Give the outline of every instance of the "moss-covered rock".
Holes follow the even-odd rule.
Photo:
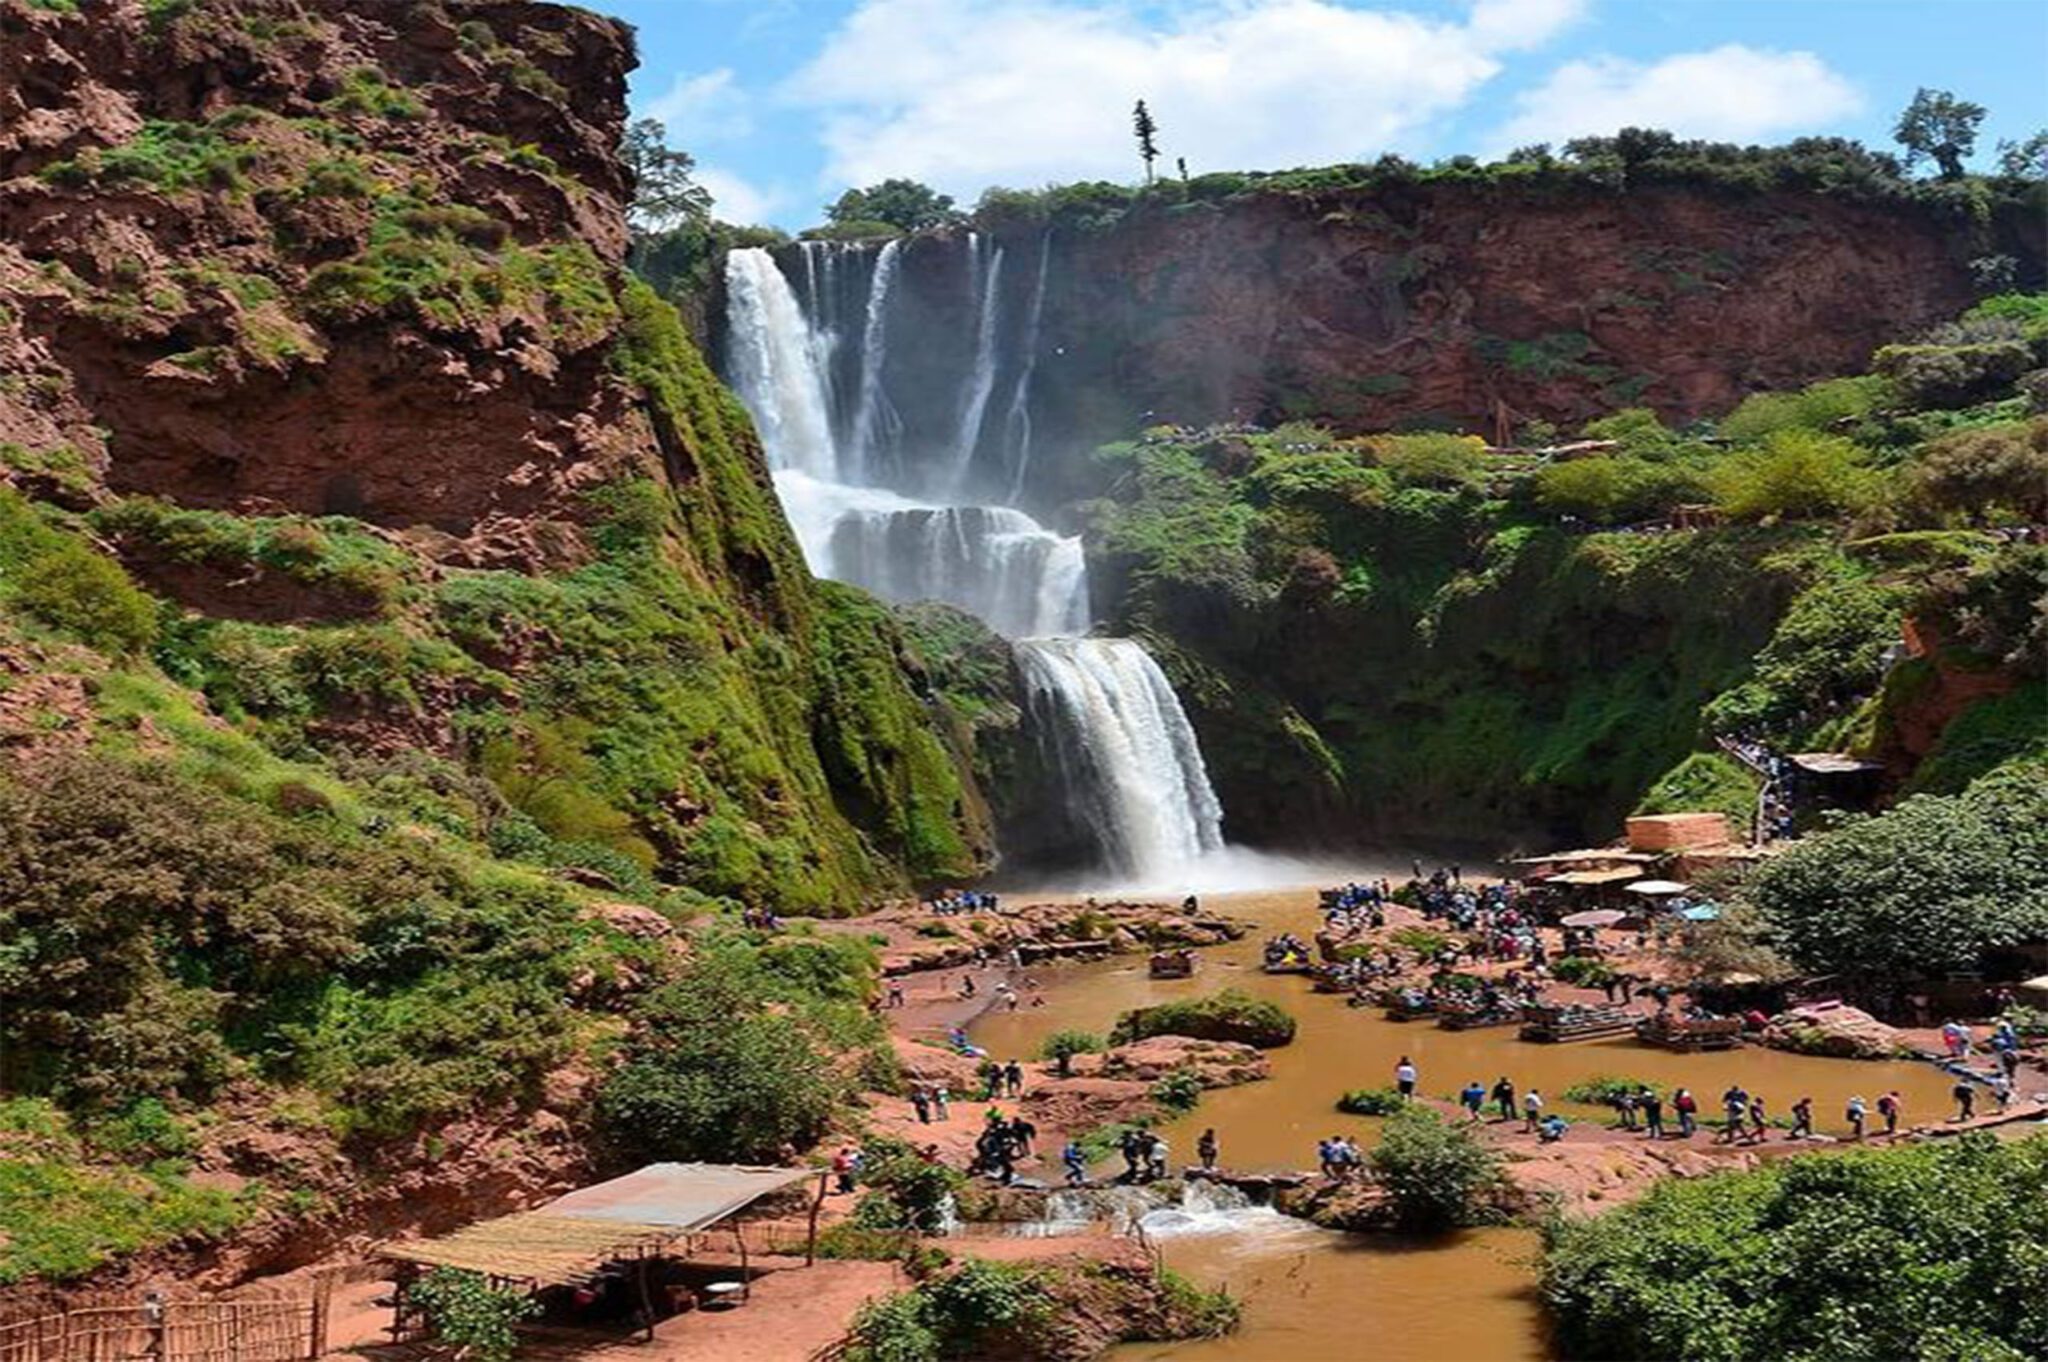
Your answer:
[[[1294,1019],[1278,1005],[1232,988],[1196,999],[1173,1002],[1127,1011],[1120,1015],[1110,1036],[1111,1045],[1121,1045],[1154,1036],[1173,1035],[1203,1040],[1236,1042],[1262,1049],[1276,1048],[1292,1042],[1296,1027]]]

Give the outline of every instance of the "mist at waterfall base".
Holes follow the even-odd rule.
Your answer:
[[[1308,882],[1321,868],[1309,862],[1229,847],[1198,742],[1168,679],[1139,642],[1092,635],[1087,563],[1080,538],[1047,528],[1025,508],[1035,498],[1033,384],[1041,363],[1041,313],[1054,250],[1049,234],[1010,247],[970,232],[959,239],[912,243],[937,263],[906,277],[903,241],[871,246],[807,241],[781,251],[739,249],[727,255],[724,370],[759,427],[778,495],[812,570],[901,604],[937,600],[971,613],[1010,642],[1024,689],[1027,731],[1049,794],[1003,828],[1006,885],[1068,891],[1181,893]]]

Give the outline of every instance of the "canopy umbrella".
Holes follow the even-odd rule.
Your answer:
[[[1721,914],[1720,909],[1713,904],[1699,904],[1681,910],[1679,916],[1688,921],[1703,922],[1718,920]]]
[[[1568,915],[1560,919],[1562,925],[1572,927],[1606,927],[1621,921],[1628,915],[1622,911],[1610,909],[1600,909],[1579,912]]]
[[[1649,896],[1667,896],[1687,892],[1690,887],[1686,884],[1668,880],[1644,879],[1625,886],[1626,892]]]

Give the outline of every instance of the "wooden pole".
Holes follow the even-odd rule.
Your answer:
[[[819,1217],[827,1192],[828,1173],[821,1172],[817,1193],[810,1207],[808,1219],[808,1232],[806,1256],[806,1267],[811,1266],[815,1264]]]
[[[643,1248],[636,1259],[636,1279],[641,1305],[647,1341],[651,1342],[655,1334],[655,1313],[653,1308],[647,1280],[647,1255]]]
[[[751,1298],[751,1280],[748,1251],[744,1235],[738,1221],[734,1221],[733,1228],[739,1252],[741,1272],[742,1302],[749,1302]]]

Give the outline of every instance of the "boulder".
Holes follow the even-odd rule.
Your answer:
[[[1913,1053],[1900,1032],[1859,1009],[1838,1003],[1821,1006],[1795,1008],[1771,1018],[1762,1035],[1763,1045],[1800,1053],[1847,1058],[1882,1059],[1905,1057]]]

